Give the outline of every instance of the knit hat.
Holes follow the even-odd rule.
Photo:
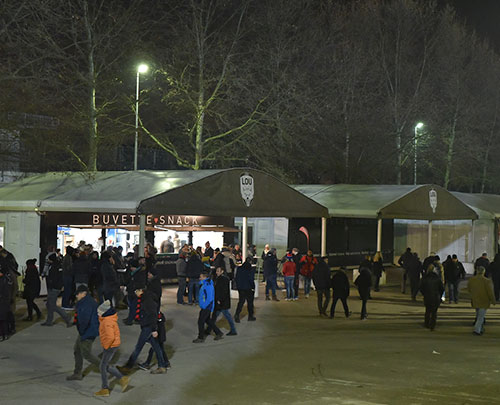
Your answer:
[[[294,260],[293,259],[293,254],[289,253],[286,255],[286,259],[290,261]]]
[[[105,300],[97,309],[98,315],[102,316],[105,313],[111,308],[111,303],[109,300]]]
[[[87,286],[83,284],[79,285],[75,292],[75,294],[78,294],[83,292],[87,292],[89,291]]]

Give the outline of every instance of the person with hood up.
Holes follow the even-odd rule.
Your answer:
[[[253,269],[251,257],[247,257],[245,261],[238,269],[235,277],[236,285],[238,289],[239,299],[234,318],[236,323],[240,323],[240,314],[243,308],[245,301],[247,302],[248,316],[248,321],[255,321],[254,312],[254,303],[253,305],[255,289],[255,270]]]
[[[209,273],[205,271],[200,274],[199,306],[200,310],[198,320],[198,337],[192,341],[195,343],[202,343],[206,340],[205,327],[206,323],[216,334],[215,340],[223,339],[223,333],[212,320],[211,314],[215,306],[215,289]]]
[[[97,312],[97,303],[90,294],[87,286],[83,284],[76,289],[76,311],[74,317],[74,321],[77,327],[78,333],[74,346],[75,369],[72,375],[66,377],[66,380],[83,380],[83,359],[85,359],[97,367],[99,367],[100,361],[92,352],[92,346],[95,339],[99,334],[99,322]]]
[[[363,266],[360,270],[359,275],[356,279],[354,283],[358,288],[358,292],[361,300],[362,300],[361,320],[367,320],[367,301],[370,297],[370,288],[372,284],[372,279],[370,270]]]
[[[330,276],[330,269],[327,263],[328,259],[325,255],[325,257],[320,258],[312,274],[312,278],[317,292],[317,303],[320,316],[327,316],[326,311],[328,307],[330,300],[330,289],[331,285]],[[322,301],[324,296],[324,302]]]
[[[25,276],[23,279],[24,286],[24,290],[23,294],[26,301],[28,314],[27,318],[23,319],[26,321],[32,321],[33,309],[37,315],[37,320],[40,320],[42,316],[40,309],[34,301],[40,294],[41,284],[38,269],[36,265],[36,259],[30,259],[26,261],[26,269]]]
[[[313,252],[311,250],[307,250],[307,255],[302,257],[300,261],[301,265],[300,270],[300,274],[303,281],[305,298],[308,298],[310,293],[312,275],[314,270],[318,263],[318,260],[313,256]]]
[[[420,283],[420,290],[424,298],[425,312],[425,327],[432,331],[435,329],[437,318],[437,311],[441,303],[441,298],[444,291],[444,286],[440,276],[437,273],[433,264],[430,263]]]
[[[100,366],[102,385],[102,389],[94,394],[97,396],[110,396],[110,391],[108,381],[108,373],[112,374],[118,381],[122,388],[123,393],[129,384],[129,377],[125,376],[119,372],[116,366],[109,364],[121,344],[120,333],[118,322],[118,316],[116,311],[112,306],[110,301],[106,300],[97,308],[97,312],[99,319],[99,335],[101,344],[103,351]]]

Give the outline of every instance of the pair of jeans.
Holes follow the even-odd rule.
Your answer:
[[[254,291],[252,290],[238,290],[239,296],[239,300],[238,302],[236,311],[235,316],[238,317],[242,310],[243,306],[246,300],[247,304],[248,314],[249,318],[252,318],[254,314]]]
[[[211,317],[211,311],[210,308],[200,309],[198,321],[198,331],[199,329],[198,338],[203,340],[205,337],[205,324],[209,325],[208,326],[210,331],[212,330],[218,335],[222,335],[222,331],[216,326]]]
[[[332,318],[334,317],[335,309],[337,302],[340,299],[343,305],[344,310],[346,318],[347,317],[349,317],[349,310],[347,302],[347,297],[343,297],[335,296],[335,294],[334,293],[333,298],[332,305],[330,311],[330,317]]]
[[[136,364],[137,359],[146,343],[150,343],[156,354],[158,361],[158,367],[166,368],[168,359],[165,359],[162,352],[157,340],[152,335],[153,329],[148,326],[144,326],[146,327],[141,327],[141,331],[136,345],[134,351],[129,358],[127,362],[127,367],[132,367]]]
[[[317,303],[318,309],[320,314],[325,314],[326,316],[326,311],[329,303],[330,301],[330,290],[329,288],[327,289],[318,289],[317,292]],[[323,300],[323,296],[324,298],[324,303]]]
[[[484,330],[484,324],[485,316],[487,309],[485,308],[476,308],[476,321],[474,327],[474,332],[478,334],[482,334]]]
[[[216,324],[218,316],[222,313],[228,322],[230,326],[230,331],[236,333],[236,329],[235,324],[229,310],[227,309],[221,309],[214,311],[212,315],[212,320],[213,324]],[[211,327],[209,326],[206,331],[208,335],[211,331]]]
[[[295,276],[285,276],[285,283],[287,294],[287,299],[292,299],[295,297],[294,284]]]
[[[60,289],[51,289],[48,291],[46,304],[47,310],[47,315],[46,324],[52,324],[53,322],[54,312],[57,312],[68,325],[71,321],[70,317],[66,313],[61,307],[57,306],[57,299],[60,293]]]
[[[129,311],[126,321],[128,323],[130,323],[134,321],[136,313],[137,307],[137,298],[136,294],[132,291],[128,291],[130,292],[127,292],[127,299]]]
[[[188,289],[188,300],[189,304],[192,304],[193,302],[197,302],[198,298],[199,290],[200,286],[199,283],[199,279],[191,279],[189,280]]]
[[[449,281],[447,282],[448,286],[449,296],[449,301],[450,303],[453,302],[457,303],[458,301],[458,280],[453,282]]]
[[[162,353],[163,357],[164,358],[167,365],[171,364],[170,363],[168,359],[168,357],[164,349],[164,344],[159,341],[158,342],[158,344]],[[148,365],[150,365],[154,354],[155,353],[153,348],[151,347],[148,353],[148,356],[145,363]],[[159,339],[157,337],[156,340],[158,340]]]
[[[92,354],[92,345],[95,339],[87,339],[82,341],[80,335],[78,335],[75,342],[74,347],[74,351],[75,365],[74,374],[82,374],[83,366],[83,360],[84,358],[91,363],[99,368],[100,362],[98,358]]]
[[[277,280],[277,274],[273,274],[266,277],[266,296],[269,296],[269,290],[271,290],[273,296],[276,296]]]
[[[63,279],[63,283],[64,287],[62,301],[62,307],[67,308],[72,308],[73,306],[73,298],[74,288],[73,277],[71,276],[64,276]]]
[[[311,287],[311,278],[301,275],[300,278],[302,279],[304,287],[304,293],[305,295],[309,295]]]
[[[114,365],[109,365],[110,362],[118,349],[118,347],[113,347],[108,349],[104,349],[101,360],[100,364],[100,368],[102,384],[102,389],[109,389],[108,382],[108,375],[107,377],[108,372],[116,378],[121,379],[123,376]]]
[[[186,287],[186,277],[179,276],[178,279],[177,301],[178,304],[184,304],[184,295]]]

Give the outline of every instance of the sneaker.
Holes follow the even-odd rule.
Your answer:
[[[292,299],[294,300],[295,301],[296,301],[300,298],[296,297]]]
[[[146,371],[147,371],[152,367],[149,364],[145,363],[142,363],[138,364],[139,369]]]
[[[309,298],[309,294],[306,294],[305,297],[306,299]]]
[[[227,333],[226,336],[236,336],[237,334],[237,332],[235,331],[231,331]]]
[[[215,335],[217,336],[213,339],[216,340],[220,340],[224,338],[223,334],[218,334],[220,335]]]
[[[66,380],[69,381],[78,380],[82,380],[83,378],[82,374],[79,374],[75,373],[71,375],[66,377]]]
[[[248,321],[256,321],[256,318],[254,317],[248,317]]]
[[[194,343],[204,343],[205,339],[203,338],[197,338],[192,341]]]
[[[267,301],[271,300],[269,296],[268,297],[267,295],[265,300]]]
[[[169,362],[166,367],[167,370],[171,369],[172,367],[170,362]]]
[[[167,369],[162,367],[158,367],[157,369],[151,371],[150,373],[153,374],[165,374],[167,373]]]
[[[122,392],[124,392],[128,386],[129,382],[129,377],[127,376],[123,376],[123,377],[119,379],[118,383],[120,384],[122,388]]]
[[[94,393],[95,396],[105,397],[109,397],[110,396],[110,392],[109,389],[106,389],[104,388]]]

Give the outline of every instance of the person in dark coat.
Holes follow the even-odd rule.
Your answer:
[[[77,255],[77,256],[73,262],[73,266],[72,266],[74,278],[75,286],[77,288],[83,284],[88,287],[90,272],[91,267],[89,258],[83,250],[80,250]]]
[[[0,335],[1,341],[8,339],[9,335],[8,324],[8,318],[10,309],[11,293],[11,285],[13,282],[9,272],[4,267],[0,266]]]
[[[157,299],[157,305],[158,313],[160,310],[161,301],[162,293],[162,287],[160,275],[158,270],[156,267],[152,267],[147,274],[147,289],[153,293]]]
[[[104,251],[101,255],[101,264],[100,266],[103,283],[103,294],[105,300],[109,300],[116,305],[114,298],[118,291],[120,287],[117,275],[114,269],[114,259],[108,251]]]
[[[214,284],[215,292],[215,303],[214,310],[212,314],[212,324],[216,324],[218,316],[222,313],[228,322],[231,330],[225,335],[232,336],[237,335],[235,324],[229,310],[231,302],[230,291],[230,281],[223,269],[219,267],[216,270],[217,277]],[[208,336],[211,332],[211,326],[209,325],[204,333]]]
[[[75,322],[77,327],[78,333],[74,346],[74,353],[75,365],[73,374],[66,377],[66,380],[79,380],[83,379],[83,359],[85,359],[95,366],[99,371],[100,361],[92,352],[92,345],[96,337],[99,336],[99,321],[97,312],[98,304],[90,294],[87,286],[82,284],[76,290],[76,300],[77,300],[75,316]]]
[[[326,311],[328,307],[330,300],[330,290],[331,286],[330,275],[330,269],[327,263],[328,259],[327,257],[321,257],[319,260],[317,265],[314,269],[312,275],[312,279],[317,292],[317,304],[320,316],[322,315],[327,316]],[[324,302],[322,301],[324,296]]]
[[[497,253],[494,259],[488,267],[486,272],[486,276],[492,280],[494,289],[495,300],[498,301],[500,300],[500,253]]]
[[[333,293],[332,305],[330,311],[330,318],[333,319],[334,318],[336,303],[340,299],[343,305],[344,311],[346,318],[350,317],[349,307],[348,309],[347,299],[350,293],[350,287],[349,280],[343,268],[342,268],[334,273],[331,282]]]
[[[455,257],[448,256],[443,265],[445,282],[448,287],[449,295],[449,303],[458,303],[458,284],[460,279],[461,271],[456,255],[452,255]]]
[[[444,291],[444,286],[440,277],[435,270],[434,265],[430,264],[427,269],[421,281],[420,290],[424,297],[424,303],[426,311],[425,314],[425,327],[430,329],[432,332],[435,328],[437,319],[437,311],[441,302],[441,298]]]
[[[407,271],[410,282],[411,297],[412,301],[416,301],[416,297],[418,293],[419,289],[420,280],[422,272],[422,264],[419,259],[417,253],[414,253],[412,258],[409,258],[404,262],[407,267]]]
[[[40,309],[34,301],[40,294],[41,284],[38,269],[36,266],[36,259],[30,259],[26,261],[26,268],[25,277],[23,278],[24,288],[24,292],[23,294],[26,301],[28,314],[27,318],[23,319],[26,321],[32,321],[32,315],[34,309],[37,315],[37,320],[40,320],[42,316]]]
[[[57,305],[57,299],[63,287],[63,277],[61,265],[56,253],[51,253],[47,259],[48,267],[48,275],[46,280],[48,289],[46,306],[47,308],[47,318],[45,322],[40,325],[45,326],[53,326],[53,320],[54,312],[57,312],[64,321],[68,327],[72,326],[72,322],[70,318],[62,308]]]
[[[488,256],[487,253],[483,253],[475,262],[474,264],[474,268],[475,270],[479,267],[483,267],[486,269],[488,269],[490,262],[487,256]]]
[[[248,321],[255,321],[254,312],[254,303],[253,305],[255,288],[255,270],[253,269],[252,262],[253,261],[251,257],[247,257],[245,261],[238,269],[236,273],[235,280],[239,295],[239,299],[234,318],[236,323],[240,323],[240,314],[243,308],[245,301],[247,302],[248,316]]]
[[[269,292],[271,289],[272,295],[272,299],[275,301],[279,301],[276,295],[277,283],[277,279],[278,261],[276,255],[276,249],[273,248],[265,255],[263,263],[263,270],[264,276],[266,280],[266,300],[270,300]]]
[[[140,256],[138,260],[133,259],[130,263],[130,270],[129,277],[126,288],[127,290],[127,298],[129,310],[128,317],[123,321],[127,325],[132,325],[134,321],[136,313],[137,301],[137,297],[135,293],[136,286],[141,286],[147,284],[147,276],[145,258]]]
[[[63,288],[64,288],[62,300],[62,305],[63,309],[67,310],[71,310],[74,304],[74,285],[73,262],[76,256],[75,251],[71,246],[66,246],[66,253],[62,260],[63,280]]]
[[[361,300],[362,300],[361,321],[367,319],[367,301],[370,296],[370,288],[372,284],[371,273],[367,268],[360,268],[360,274],[356,279],[354,283],[358,288],[358,292]]]
[[[299,251],[298,248],[292,248],[293,262],[294,262],[296,266],[296,270],[294,282],[294,300],[298,300],[299,284],[301,261],[302,256]]]
[[[186,282],[187,276],[187,261],[186,257],[182,251],[177,258],[176,265],[176,272],[178,281],[177,300],[177,304],[181,305],[185,305],[184,296],[187,284]]]
[[[204,266],[200,258],[196,253],[197,252],[192,252],[188,260],[186,270],[187,278],[189,279],[188,284],[188,304],[191,305],[198,302],[198,298],[200,285],[199,283],[200,275],[204,270]]]
[[[89,260],[90,266],[89,279],[89,283],[88,287],[91,295],[99,298],[99,302],[101,302],[99,295],[99,290],[102,290],[102,276],[100,270],[100,265],[99,254],[96,250],[91,252]]]
[[[380,251],[377,251],[373,259],[372,274],[373,272],[374,282],[374,291],[378,292],[379,290],[380,292],[379,284],[380,286],[380,278],[381,278],[384,271],[383,261],[383,257]]]
[[[408,262],[412,260],[413,255],[410,247],[408,247],[405,252],[398,260],[398,264],[403,268],[403,272],[401,282],[401,292],[404,294],[406,291],[406,281],[407,283],[408,270],[407,266]]]

